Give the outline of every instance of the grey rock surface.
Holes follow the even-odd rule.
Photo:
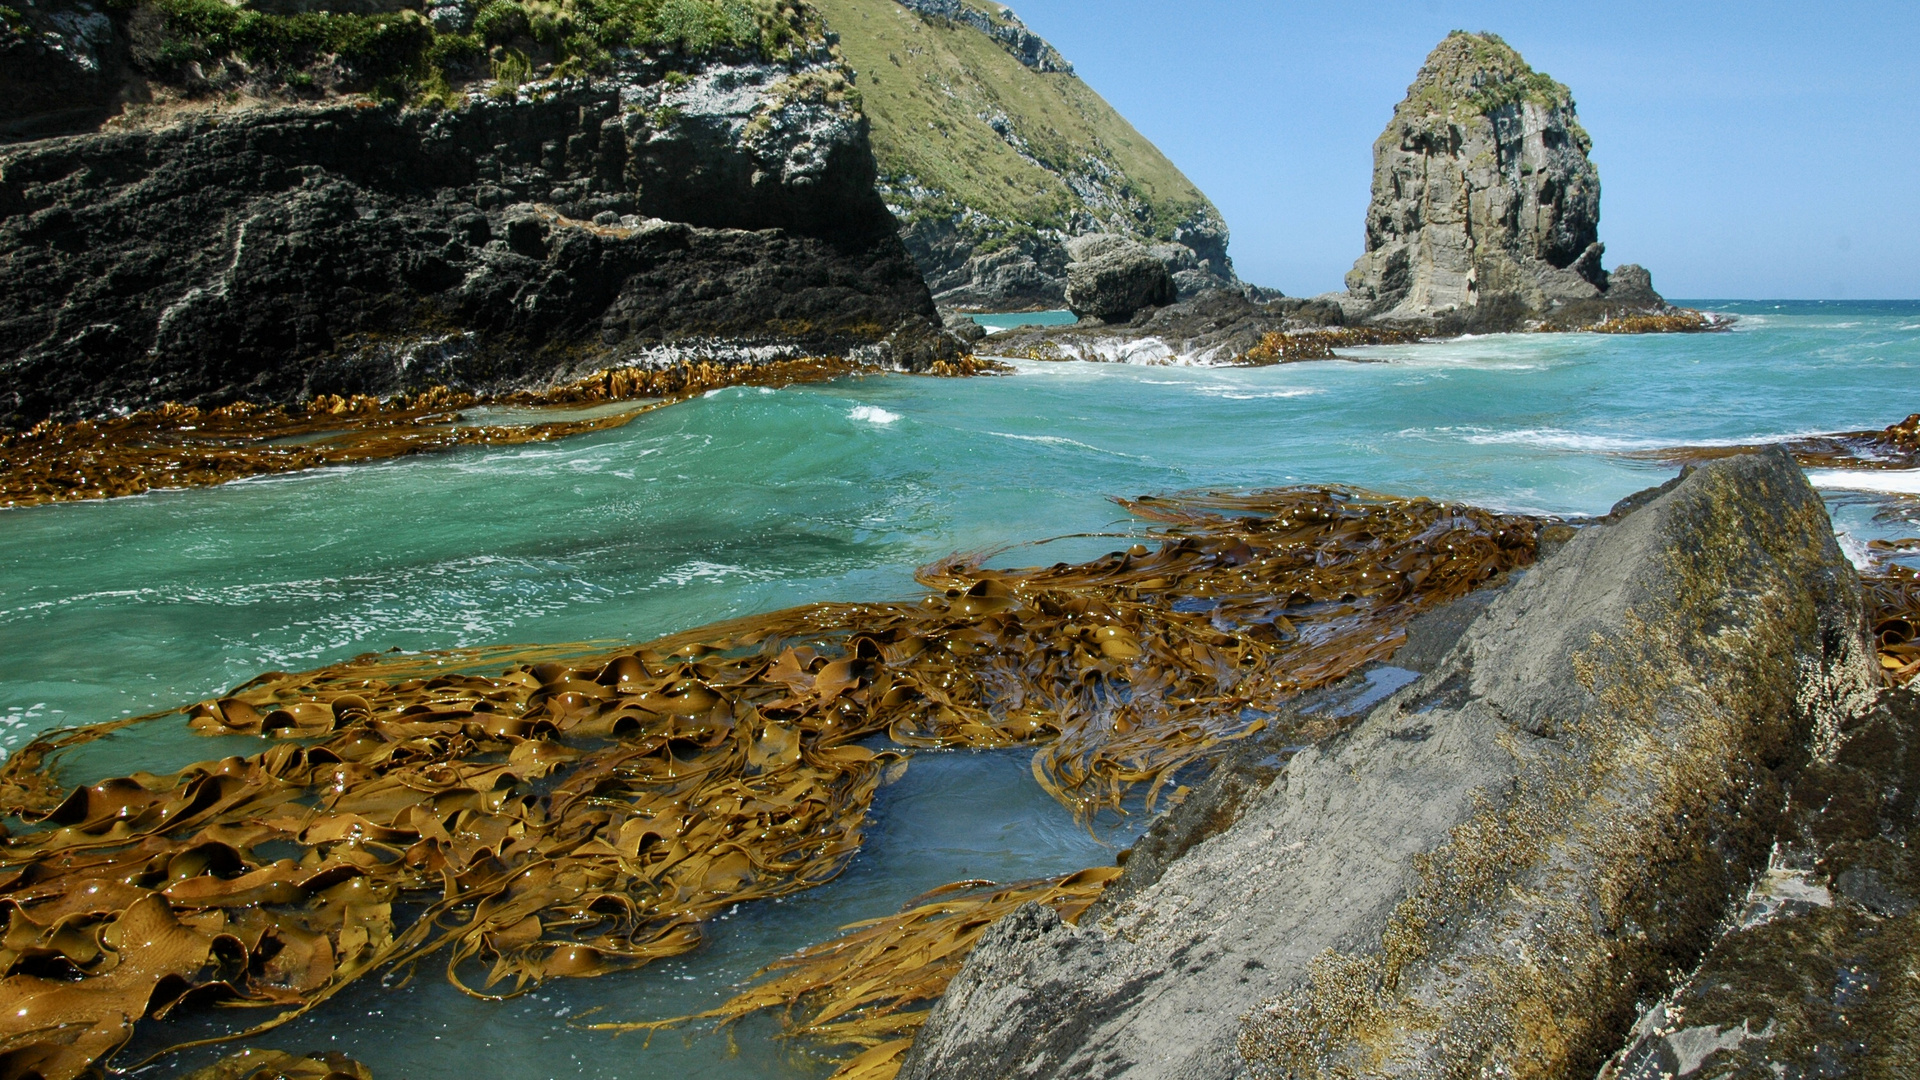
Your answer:
[[[478,96],[456,111],[422,111],[352,104],[256,110],[151,129],[52,138],[0,148],[0,423],[13,425],[166,401],[290,400],[317,393],[382,393],[441,382],[482,389],[534,384],[619,363],[830,353],[918,357],[965,350],[939,327],[931,299],[874,187],[874,166],[861,116],[822,90],[839,73],[819,57],[789,65],[712,62],[674,81],[649,68],[595,81],[532,88],[506,100]],[[890,346],[904,319],[923,327],[911,345]]]
[[[1177,288],[1166,264],[1145,246],[1130,237],[1117,234],[1097,234],[1075,238],[1066,245],[1071,260],[1068,265],[1066,299],[1069,308],[1082,318],[1091,317],[1110,322],[1125,321],[1142,308],[1172,304],[1177,299]]]
[[[1668,310],[1642,271],[1616,291],[1601,264],[1599,177],[1569,89],[1531,67],[1497,36],[1454,32],[1432,51],[1374,147],[1372,195],[1366,221],[1366,250],[1347,277],[1348,290],[1370,317],[1395,321],[1440,321],[1453,330],[1508,330],[1556,318],[1572,324],[1591,323],[1610,314]]]
[[[1075,230],[1049,229],[1035,230],[1018,222],[975,221],[970,213],[962,219],[907,214],[900,232],[940,305],[976,310],[1001,311],[1068,306],[1070,245],[1075,239],[1104,235],[1126,220],[1117,213],[1098,221],[1091,217],[1075,223]],[[1172,242],[1153,242],[1131,237],[1163,265],[1173,281],[1175,298],[1184,301],[1217,290],[1238,292],[1244,289],[1227,254],[1228,230],[1209,207],[1175,230]],[[1118,199],[1076,179],[1074,188],[1092,201],[1118,203]],[[914,204],[911,195],[890,189],[888,199],[904,209]]]
[[[1671,972],[1691,967],[1767,858],[1792,772],[1873,699],[1857,577],[1837,547],[1822,504],[1788,456],[1774,451],[1710,464],[1623,517],[1584,530],[1495,599],[1432,671],[1390,697],[1344,734],[1292,757],[1259,792],[1237,796],[1238,817],[1078,928],[1031,904],[986,933],[919,1035],[900,1075],[907,1080],[1036,1077],[1218,1078],[1252,1076],[1590,1076],[1634,1024],[1636,1003],[1664,992]]]
[[[1073,66],[1046,41],[1031,32],[1010,8],[995,3],[993,12],[976,8],[959,0],[898,0],[901,5],[922,15],[953,20],[974,27],[997,42],[1025,66],[1044,73],[1073,73]]]

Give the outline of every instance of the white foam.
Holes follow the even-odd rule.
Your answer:
[[[853,408],[848,414],[850,419],[867,422],[877,425],[889,425],[901,419],[900,415],[877,406],[867,405],[861,405]]]
[[[1104,455],[1139,460],[1148,460],[1139,456],[1116,451],[1109,450],[1066,437],[1046,435],[1026,435],[993,431],[989,431],[988,434],[1012,440],[1031,442],[1052,446],[1077,448]]]
[[[1324,392],[1318,389],[1306,388],[1297,388],[1268,391],[1254,391],[1229,387],[1202,386],[1195,388],[1203,395],[1232,400],[1284,399],[1316,395]]]
[[[1920,495],[1920,469],[1906,470],[1820,470],[1809,472],[1807,478],[1817,488],[1896,494]]]
[[[1675,440],[1667,440],[1587,434],[1552,428],[1537,428],[1469,435],[1463,441],[1479,445],[1522,445],[1556,449],[1592,452],[1613,452],[1656,449],[1673,445]]]
[[[1868,544],[1842,530],[1836,530],[1836,539],[1843,553],[1858,571],[1866,572],[1874,567],[1875,561]]]

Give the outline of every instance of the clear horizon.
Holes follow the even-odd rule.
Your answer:
[[[1910,250],[1920,234],[1920,129],[1911,103],[1920,98],[1920,69],[1910,58],[1920,34],[1920,6],[1845,2],[1820,6],[1625,3],[1601,6],[1402,0],[1337,11],[1312,5],[1193,0],[1177,5],[1139,0],[1017,0],[1014,12],[1074,63],[1079,74],[1214,200],[1234,233],[1230,252],[1242,279],[1302,296],[1336,290],[1362,247],[1373,145],[1431,47],[1453,28],[1499,33],[1534,66],[1571,87],[1602,178],[1601,234],[1609,267],[1640,262],[1667,296],[1865,300],[1920,298],[1920,269]]]

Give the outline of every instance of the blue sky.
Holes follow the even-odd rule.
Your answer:
[[[1243,278],[1303,296],[1337,288],[1361,247],[1373,144],[1428,50],[1452,28],[1501,33],[1532,65],[1571,86],[1583,124],[1593,136],[1603,189],[1601,233],[1612,264],[1642,262],[1668,296],[1705,298],[1920,298],[1920,3],[1681,3],[1609,2],[1453,3],[1436,0],[1341,4],[1218,0],[1009,0],[1017,14],[1074,62],[1080,74],[1177,163],[1219,206],[1233,230],[1231,253]]]

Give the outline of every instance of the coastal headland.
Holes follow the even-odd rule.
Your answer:
[[[500,1005],[566,983],[684,961],[742,909],[816,891],[842,877],[916,753],[1006,750],[1072,825],[1137,814],[1152,823],[1112,859],[1025,881],[945,875],[901,909],[812,940],[675,1017],[641,1009],[565,1016],[586,1033],[655,1033],[758,1018],[831,1059],[837,1080],[1899,1079],[1920,1059],[1920,576],[1909,539],[1844,545],[1804,468],[1901,478],[1920,462],[1920,419],[1766,445],[1637,443],[1607,451],[1665,479],[1596,517],[1294,481],[1114,498],[1128,522],[1062,538],[1106,553],[1010,567],[1006,548],[945,556],[878,600],[819,583],[850,580],[843,541],[897,528],[858,498],[800,524],[785,517],[747,542],[825,549],[840,576],[697,560],[645,587],[684,589],[704,577],[774,583],[636,632],[504,646],[491,625],[410,652],[329,609],[328,644],[222,657],[221,693],[77,727],[25,728],[0,764],[0,1080],[78,1080],[239,1051],[188,1080],[371,1079],[355,1060],[264,1042],[356,995],[442,975],[454,993]],[[827,453],[890,461],[918,422],[863,399],[774,419],[764,404],[904,376],[1015,375],[1008,381],[883,383],[951,390],[922,432],[979,401],[958,392],[1026,392],[1048,360],[1273,369],[1483,334],[1652,334],[1726,330],[1721,317],[1668,303],[1644,267],[1605,267],[1593,142],[1567,88],[1490,33],[1454,32],[1427,57],[1375,146],[1363,245],[1344,291],[1291,298],[1238,279],[1223,219],[1205,195],[1078,78],[1062,55],[1001,5],[970,0],[8,0],[0,9],[0,509],[36,524],[65,511],[35,508],[458,449],[612,438],[716,399],[711,427],[676,433],[690,447],[726,427],[816,471]],[[827,477],[871,502],[973,468],[991,439],[1092,477],[1185,475],[1145,454],[1088,444],[1046,426],[953,425],[940,461]],[[627,531],[737,511],[738,489],[695,487],[655,445],[608,467],[625,490],[688,484],[697,513],[541,502],[501,576],[543,576],[577,553],[554,551],[584,506]],[[491,509],[534,501],[490,472],[422,530],[480,533]],[[49,610],[148,598],[90,578],[4,612],[20,626]],[[986,334],[979,311],[1067,307],[1074,325]],[[124,648],[167,649],[187,632],[160,619],[113,628]],[[164,524],[228,561],[234,521]],[[1201,385],[1210,402],[1324,393],[1324,387]],[[569,459],[529,484],[558,491],[598,465]],[[768,457],[721,459],[710,471],[736,482]],[[198,619],[241,653],[224,610]]]

